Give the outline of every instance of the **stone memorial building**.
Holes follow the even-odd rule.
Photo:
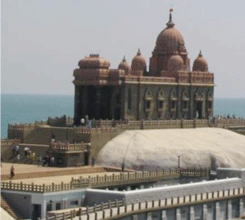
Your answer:
[[[201,51],[195,60],[192,67],[191,66],[183,36],[172,21],[172,15],[170,11],[169,20],[165,29],[161,31],[157,38],[155,47],[152,53],[148,68],[146,64],[146,60],[139,49],[136,55],[133,59],[130,66],[125,57],[116,69],[110,69],[110,61],[97,54],[93,54],[80,60],[78,64],[80,67],[74,70],[75,99],[74,121],[76,125],[80,124],[81,119],[88,115],[89,119],[113,119],[117,120],[122,119],[136,120],[147,119],[182,119],[207,118],[213,114],[214,75],[208,71],[208,64]]]

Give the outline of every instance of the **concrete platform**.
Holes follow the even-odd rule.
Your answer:
[[[7,181],[11,180],[13,182],[21,182],[29,184],[31,183],[38,184],[52,184],[50,183],[60,184],[61,182],[68,183],[71,181],[71,178],[77,178],[81,177],[85,178],[89,176],[94,176],[98,175],[103,176],[106,174],[111,175],[119,172],[106,172],[103,167],[98,166],[90,167],[92,166],[82,167],[65,168],[49,167],[39,167],[36,165],[29,165],[6,163],[2,163],[1,176],[2,181]],[[15,177],[12,179],[10,179],[10,171],[12,164],[15,169]]]

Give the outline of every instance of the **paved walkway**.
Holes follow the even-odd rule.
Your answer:
[[[15,220],[13,217],[8,214],[5,210],[0,207],[0,211],[1,215],[0,214],[1,220]]]
[[[46,167],[39,167],[36,165],[27,165],[21,164],[3,163],[2,166],[1,174],[5,176],[5,177],[4,181],[8,181],[10,180],[13,182],[18,182],[16,183],[22,182],[28,184],[34,183],[35,184],[50,184],[54,183],[56,184],[60,184],[61,182],[68,183],[70,182],[72,178],[77,178],[81,177],[85,178],[89,176],[104,176],[106,173],[108,177],[109,176],[113,174],[117,174],[120,172],[105,172],[102,167],[90,167],[92,166],[84,167],[80,168],[82,167],[74,168],[76,167],[68,168]],[[10,169],[12,165],[13,165],[15,169],[15,173],[17,178],[10,179],[9,177]],[[25,174],[29,174],[30,177],[21,179],[17,177],[27,175]],[[31,177],[31,173],[35,174],[35,176],[38,172],[39,176],[35,178],[29,178]],[[53,175],[49,177],[48,173]],[[55,172],[53,171],[57,171],[57,173]],[[66,174],[69,173],[69,175]],[[6,177],[7,174],[7,179]]]
[[[10,170],[12,165],[13,165],[15,169],[15,173],[23,173],[40,172],[55,171],[72,170],[81,169],[81,167],[62,168],[56,167],[43,167],[41,166],[39,167],[36,165],[19,164],[15,163],[2,163],[1,171],[1,175],[6,174],[10,174]],[[90,168],[88,167],[82,167],[85,170]]]
[[[34,183],[35,184],[46,184],[48,185],[53,183],[58,184],[62,183],[60,182],[68,183],[70,182],[72,178],[77,178],[77,179],[82,176],[84,178],[88,177],[89,176],[94,177],[92,176],[100,175],[98,176],[103,176],[106,174],[104,173],[93,173],[91,174],[85,174],[71,175],[59,176],[47,177],[37,178],[19,179],[20,180],[11,179],[12,182],[14,183],[14,182],[18,183],[22,182],[28,184]],[[113,174],[112,173],[106,173],[108,177],[109,176]],[[116,174],[115,171],[114,173]]]

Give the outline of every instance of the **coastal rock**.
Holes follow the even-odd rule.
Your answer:
[[[99,165],[122,167],[123,160],[126,168],[150,170],[170,168],[177,168],[178,164],[178,156],[180,156],[180,168],[205,168],[210,167],[214,170],[217,166],[222,167],[242,168],[245,167],[245,136],[225,129],[215,128],[197,128],[195,129],[170,129],[148,130],[136,130],[126,131],[122,134],[116,137],[106,144],[99,153],[96,162]]]

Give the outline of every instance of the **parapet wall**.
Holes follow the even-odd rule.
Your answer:
[[[155,188],[145,189],[141,189],[129,191],[122,191],[124,192],[116,191],[103,190],[91,189],[86,189],[86,196],[88,205],[99,204],[97,203],[112,201],[116,198],[124,199],[127,204],[140,202],[145,201],[159,200],[186,196],[198,194],[202,194],[215,192],[220,191],[225,191],[231,189],[236,189],[241,188],[245,186],[245,182],[238,178],[233,178],[229,179],[217,180],[209,181],[205,181],[197,183],[192,183],[179,185],[159,187]]]
[[[219,179],[223,179],[231,177],[236,177],[241,178],[241,179],[244,183],[245,185],[245,169],[241,169],[229,168],[217,168],[217,178]]]
[[[55,135],[55,140],[64,142],[67,141],[71,143],[77,142],[92,143],[92,156],[96,157],[99,152],[105,144],[113,138],[127,130],[157,129],[183,128],[214,127],[227,127],[234,125],[245,125],[245,119],[218,119],[215,121],[203,119],[204,120],[142,120],[138,121],[120,120],[92,120],[91,128],[86,126],[80,127],[58,127],[50,126],[45,122],[41,122],[33,124],[9,124],[8,129],[8,139],[20,139],[21,142],[32,144],[50,144],[52,133]]]
[[[51,126],[65,127],[68,126],[68,127],[73,125],[74,122],[72,117],[71,117],[64,115],[65,116],[57,117],[48,117],[47,124]]]

